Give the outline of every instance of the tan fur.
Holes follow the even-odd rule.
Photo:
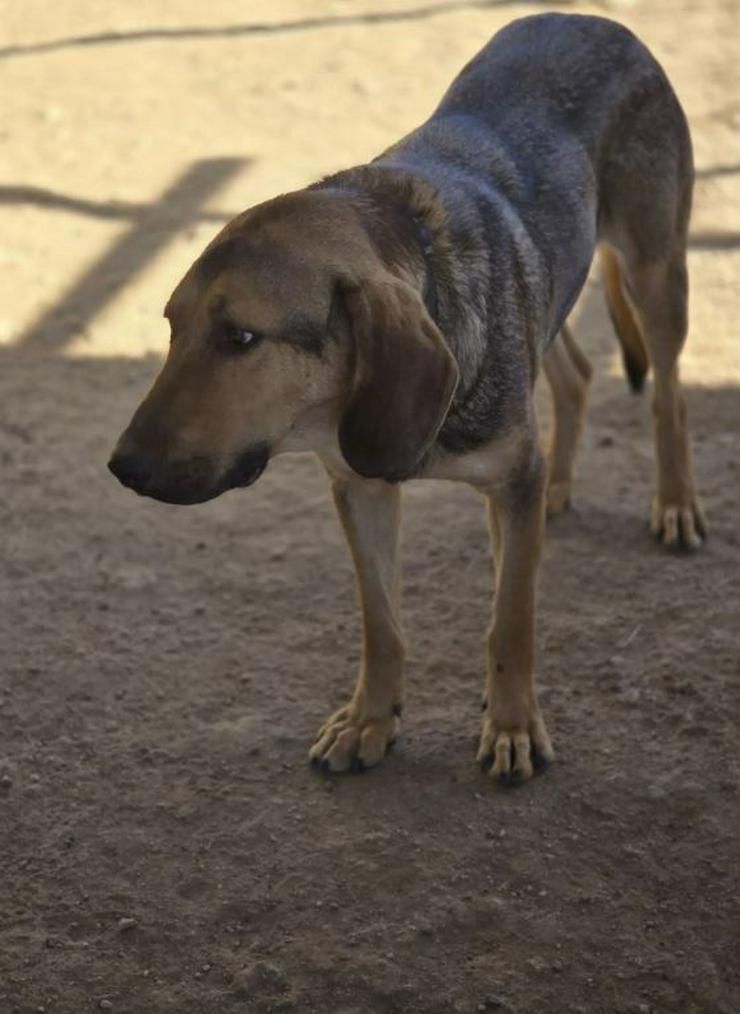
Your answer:
[[[215,305],[227,303],[232,317],[243,320],[256,333],[279,337],[289,328],[289,312],[300,290],[303,313],[324,328],[331,309],[334,262],[323,262],[315,253],[331,230],[343,232],[342,245],[359,271],[377,271],[377,258],[346,210],[332,205],[332,215],[322,215],[322,201],[304,202],[302,193],[288,196],[270,216],[270,203],[243,214],[224,229],[210,246],[241,233],[261,220],[267,251],[285,246],[292,252],[290,265],[267,256],[248,271],[230,265],[206,282],[195,263],[172,293],[165,312],[171,324],[172,342],[162,371],[119,442],[116,454],[144,441],[165,465],[193,458],[209,459],[215,475],[226,470],[243,446],[245,433],[254,444],[265,443],[278,450],[300,450],[301,435],[336,422],[342,404],[346,401],[352,370],[351,352],[345,345],[331,344],[321,358],[298,352],[292,344],[268,341],[244,357],[226,357],[203,342]]]
[[[311,759],[323,759],[330,770],[347,771],[356,759],[363,765],[369,767],[379,763],[396,735],[403,697],[402,674],[404,655],[404,645],[399,616],[400,602],[399,540],[400,488],[382,481],[343,477],[334,479],[333,490],[336,507],[349,543],[356,571],[363,621],[363,643],[360,670],[351,702],[333,714],[319,731],[317,740],[310,752]]]
[[[573,465],[578,442],[583,426],[587,393],[592,371],[587,359],[577,345],[568,327],[564,327],[543,358],[544,371],[551,389],[554,409],[554,426],[549,458],[549,478],[547,494],[547,516],[554,516],[565,510],[570,504]]]
[[[545,500],[545,471],[540,461],[532,425],[528,430],[529,440],[523,439],[517,468],[526,468],[532,475],[523,497],[516,496],[511,487],[497,483],[479,487],[487,497],[490,530],[495,572],[494,614],[488,634],[488,662],[483,704],[482,730],[477,758],[484,766],[491,757],[490,777],[523,782],[533,775],[532,758],[536,756],[541,764],[547,764],[554,758],[554,752],[538,705],[535,684],[535,626],[537,579],[543,535]]]
[[[653,368],[654,384],[652,404],[658,477],[657,488],[651,510],[651,530],[668,546],[682,545],[689,549],[699,548],[706,534],[706,521],[694,485],[684,398],[679,379],[679,356],[687,333],[686,275],[685,254],[676,252],[672,258],[656,262],[625,264],[624,271],[627,298],[637,321]]]
[[[630,362],[637,376],[637,383],[641,384],[641,378],[648,372],[649,362],[647,353],[640,329],[624,291],[622,276],[617,255],[608,245],[602,244],[599,249],[599,257],[606,301],[610,316],[617,336],[621,344],[626,362]]]

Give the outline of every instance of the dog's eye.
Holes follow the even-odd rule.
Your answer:
[[[253,343],[257,339],[254,333],[246,329],[241,329],[239,328],[235,330],[234,339],[236,343],[242,346],[247,346]]]
[[[224,353],[234,353],[239,354],[248,352],[261,341],[261,335],[247,328],[236,322],[223,318],[214,322],[211,338]]]
[[[229,325],[227,329],[227,336],[230,343],[242,349],[246,349],[257,343],[258,337],[255,332],[237,325]]]

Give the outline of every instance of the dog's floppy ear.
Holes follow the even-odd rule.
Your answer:
[[[339,423],[339,443],[345,459],[355,472],[365,477],[396,481],[411,475],[433,442],[449,408],[458,380],[457,365],[440,332],[429,315],[419,295],[410,285],[394,278],[380,278],[362,282],[342,281],[340,285],[354,346],[354,373],[349,400]]]

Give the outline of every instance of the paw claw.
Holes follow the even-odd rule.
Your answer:
[[[536,771],[544,769],[554,755],[546,728],[537,707],[533,705],[530,715],[511,727],[498,724],[493,716],[487,715],[483,720],[483,726],[477,759],[483,772],[502,785],[518,785],[530,779]]]
[[[706,521],[701,505],[696,497],[680,506],[673,504],[664,504],[656,496],[652,502],[650,529],[656,540],[669,549],[690,552],[698,550],[706,539]]]
[[[361,773],[379,763],[390,749],[397,732],[399,721],[395,713],[386,718],[363,719],[356,716],[350,705],[337,712],[325,723],[308,756],[323,768],[337,772]]]

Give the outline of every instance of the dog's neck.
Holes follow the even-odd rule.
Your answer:
[[[314,185],[313,189],[334,190],[352,197],[374,247],[389,269],[413,281],[457,362],[460,375],[458,388],[439,437],[440,444],[453,448],[466,441],[468,401],[480,397],[479,382],[487,348],[486,336],[490,325],[475,289],[475,281],[483,266],[489,264],[489,251],[469,235],[464,235],[466,258],[460,256],[460,235],[455,235],[441,196],[433,185],[416,173],[392,164],[392,151],[382,161],[345,170]],[[478,266],[477,274],[470,271],[470,263]]]

